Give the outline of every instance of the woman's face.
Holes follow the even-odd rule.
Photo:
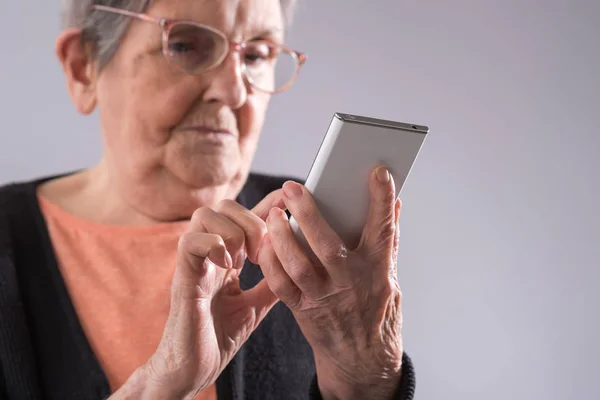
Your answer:
[[[111,170],[111,178],[118,182],[119,189],[129,201],[150,213],[155,212],[166,217],[177,207],[179,218],[188,216],[199,206],[213,203],[225,197],[234,198],[247,176],[262,127],[270,96],[249,87],[243,79],[239,52],[230,54],[220,66],[207,72],[193,75],[184,73],[170,65],[162,53],[162,29],[159,25],[132,19],[130,27],[115,55],[99,74],[96,86],[96,100],[100,113],[105,149],[104,162]],[[283,39],[284,25],[279,0],[155,0],[146,12],[153,17],[190,20],[208,25],[221,31],[231,40],[238,42],[256,39],[269,39],[279,43]]]

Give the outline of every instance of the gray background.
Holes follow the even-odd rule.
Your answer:
[[[274,99],[254,166],[256,170],[304,177],[334,111],[342,111],[429,125],[432,132],[404,189],[400,273],[405,299],[405,346],[415,360],[418,377],[417,399],[599,399],[600,322],[598,204],[600,85],[600,0],[514,0],[492,1],[446,0],[302,1],[288,43],[309,53],[309,61],[294,89]],[[91,165],[101,155],[97,117],[78,117],[69,101],[61,72],[53,54],[53,42],[58,31],[58,1],[0,1],[0,37],[2,53],[0,65],[0,182],[30,178]]]

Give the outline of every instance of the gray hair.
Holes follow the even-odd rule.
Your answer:
[[[103,5],[141,13],[146,11],[152,0],[62,0],[62,29],[81,28],[83,42],[91,44],[99,69],[103,68],[115,54],[131,21],[130,17],[104,12],[90,12],[91,5]],[[280,0],[283,15],[286,26],[290,24],[296,0]]]

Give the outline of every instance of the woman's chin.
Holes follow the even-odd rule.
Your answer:
[[[213,187],[217,187],[225,185],[232,181],[238,175],[239,169],[239,162],[237,162],[220,157],[210,157],[210,159],[203,158],[203,160],[199,160],[179,166],[173,170],[173,174],[186,185],[194,189],[203,189]]]

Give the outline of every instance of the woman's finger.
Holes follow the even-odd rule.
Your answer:
[[[242,229],[245,235],[246,254],[252,263],[257,263],[257,255],[261,242],[267,231],[266,223],[257,215],[236,202],[231,200],[221,202],[217,207],[216,211],[225,216]],[[241,259],[239,255],[234,261],[234,268],[241,268],[245,260],[245,256]]]
[[[189,230],[195,232],[209,232],[218,235],[223,239],[226,248],[233,260],[245,259],[246,255],[245,246],[245,232],[235,223],[225,216],[207,207],[202,207],[195,211],[191,219]],[[241,265],[235,264],[231,265],[241,269]]]
[[[346,246],[337,234],[322,216],[310,193],[301,185],[294,182],[286,182],[283,187],[285,203],[288,209],[297,222],[313,252],[334,280],[341,274],[345,274],[341,265],[346,261],[347,251]],[[288,225],[288,229],[282,232],[292,232]]]
[[[213,265],[223,268],[228,269],[232,268],[232,259],[221,236],[202,232],[193,232],[188,232],[181,236],[178,246],[178,260],[174,280],[178,289],[184,292],[186,298],[194,298],[200,294],[210,297],[214,289],[214,283],[208,276]]]
[[[265,222],[267,218],[271,209],[277,207],[285,210],[285,205],[282,188],[274,191],[269,194],[254,207],[251,211],[261,219]]]
[[[256,285],[252,288],[243,292],[244,299],[244,303],[247,307],[251,307],[254,311],[253,315],[255,316],[255,324],[254,329],[260,323],[272,308],[280,299],[271,290],[267,280],[263,279]]]
[[[262,241],[258,254],[258,262],[263,273],[264,277],[263,283],[265,280],[271,292],[289,306],[296,304],[300,301],[302,293],[284,269],[274,249],[268,233]]]
[[[235,201],[229,200],[223,201],[218,205],[216,210],[228,218],[240,227],[244,231],[245,237],[245,244],[246,254],[238,253],[234,261],[234,268],[242,268],[244,264],[246,256],[254,263],[257,263],[257,255],[262,239],[267,234],[267,229],[265,221],[270,210],[275,207],[285,207],[283,200],[282,190],[280,189],[269,194],[262,200],[250,211]]]
[[[299,243],[291,229],[286,215],[284,211],[275,207],[271,211],[267,220],[268,236],[275,252],[283,268],[287,274],[299,289],[305,294],[310,297],[318,297],[322,292],[323,286],[327,277],[327,273],[323,268],[312,263]]]
[[[359,247],[360,251],[366,253],[367,258],[379,260],[389,259],[393,254],[394,237],[396,229],[395,202],[395,189],[393,180],[390,173],[385,167],[382,166],[374,170],[370,180],[370,206],[368,219],[364,229]],[[387,263],[377,263],[383,265]]]

